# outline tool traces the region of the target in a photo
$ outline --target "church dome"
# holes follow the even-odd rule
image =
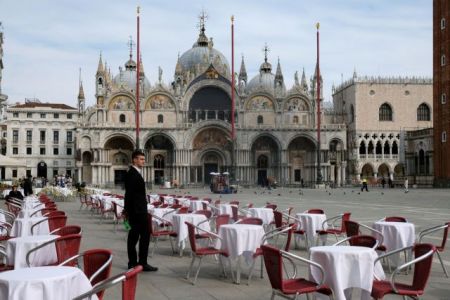
[[[179,59],[179,63],[181,64],[181,67],[184,72],[189,71],[194,74],[198,75],[203,72],[212,64],[216,70],[224,76],[229,77],[230,71],[230,66],[227,60],[223,54],[217,50],[213,48],[213,43],[212,39],[208,40],[206,36],[204,27],[202,27],[201,31],[197,40],[193,47],[181,55]]]
[[[271,73],[272,68],[271,64],[267,61],[267,57],[265,57],[265,61],[261,64],[259,74],[252,78],[249,82],[246,88],[247,92],[250,93],[256,91],[266,91],[274,94],[275,88],[275,75]]]
[[[136,70],[136,62],[130,58],[125,64],[125,71],[121,67],[118,75],[116,75],[113,80],[114,85],[120,89],[124,89],[131,92],[136,90],[136,79],[137,75]],[[143,85],[144,92],[147,92],[150,88],[150,83],[143,73],[141,71],[141,76],[144,76],[143,80],[140,84]]]

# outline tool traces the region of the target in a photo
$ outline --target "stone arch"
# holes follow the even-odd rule
[[[246,100],[245,105],[244,107],[246,111],[261,111],[274,112],[278,110],[276,102],[272,97],[266,94],[263,94],[259,93],[254,95],[253,95]]]
[[[227,92],[220,87],[216,86],[211,86],[207,85],[209,86],[204,86],[196,90],[195,92],[189,100],[188,109],[188,113],[189,119],[193,122],[197,122],[201,120],[206,120],[217,119],[219,112],[224,115],[224,120],[231,121],[231,98]]]
[[[361,167],[361,171],[360,171],[362,179],[363,178],[371,178],[373,177],[375,168],[374,167],[371,163],[366,163]]]
[[[158,93],[153,93],[146,98],[144,105],[144,110],[168,110],[172,111],[177,109],[176,101],[168,94],[167,93],[157,92]]]
[[[82,163],[81,172],[81,181],[86,183],[87,184],[91,184],[92,182],[92,168],[91,164],[93,160],[93,155],[91,151],[84,151],[81,156]]]
[[[391,171],[389,165],[385,163],[383,163],[379,165],[377,172],[379,177],[389,178],[389,175]]]
[[[315,140],[310,137],[302,135],[298,135],[290,141],[287,147],[288,164],[289,172],[289,178],[285,178],[291,183],[310,183],[315,181],[316,175],[317,144]]]
[[[398,164],[394,167],[394,178],[396,179],[403,178],[405,175],[405,169],[403,164],[400,163]]]
[[[154,183],[158,185],[162,185],[165,181],[169,181],[173,179],[174,171],[174,167],[176,163],[175,154],[176,145],[172,138],[165,134],[159,133],[155,133],[149,136],[148,136],[144,145],[144,148],[148,156],[148,163],[150,167],[150,175],[151,179]],[[163,164],[155,164],[155,159],[163,160]]]
[[[394,114],[393,110],[392,105],[387,102],[384,102],[379,108],[379,121],[393,121],[394,119]]]
[[[134,98],[129,95],[124,93],[119,93],[121,94],[114,95],[109,102],[108,109],[111,110],[135,110],[136,108],[136,104]]]
[[[420,104],[417,109],[417,121],[431,121],[431,109],[429,105],[425,102],[424,102]]]
[[[286,112],[311,112],[312,110],[311,108],[312,106],[309,99],[306,97],[299,95],[293,95],[285,100],[283,105],[285,113]]]
[[[268,185],[268,177],[275,177],[275,179],[279,179],[279,173],[278,169],[280,164],[280,151],[281,149],[279,141],[271,135],[265,134],[261,134],[256,137],[251,144],[251,163],[254,167],[256,171],[255,176],[257,184],[264,186]],[[262,155],[267,157],[267,164],[264,164],[265,168],[258,168],[258,160]]]

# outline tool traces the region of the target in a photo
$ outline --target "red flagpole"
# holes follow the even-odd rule
[[[321,118],[320,95],[320,68],[319,45],[319,30],[320,24],[318,23],[316,24],[317,32],[317,67],[316,65],[317,71],[316,69],[317,77],[316,76],[317,84],[317,91],[316,89],[317,98],[317,144],[317,184],[321,184],[322,182],[321,165],[320,156],[321,134]]]
[[[232,74],[231,79],[232,82],[231,87],[231,125],[232,127],[231,136],[233,143],[235,139],[235,101],[234,96],[235,92],[234,81],[235,83],[234,62],[234,16],[232,16],[231,19],[231,70]]]
[[[136,149],[140,149],[139,141],[140,123],[139,119],[140,111],[140,97],[139,93],[140,71],[140,18],[139,13],[140,15],[140,9],[138,5],[137,10],[137,53],[136,57],[137,57],[136,79]]]

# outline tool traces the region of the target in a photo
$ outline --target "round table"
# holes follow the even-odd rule
[[[185,245],[185,241],[188,237],[188,230],[187,225],[184,223],[187,222],[197,225],[203,221],[207,220],[206,216],[201,214],[173,214],[172,218],[173,222],[173,229],[177,234],[177,244],[180,249],[184,249]],[[205,222],[200,224],[200,228],[204,229],[208,231],[212,231],[210,227],[209,222]],[[203,232],[198,232],[201,233]]]
[[[14,269],[27,268],[26,257],[27,253],[32,249],[48,241],[54,240],[60,236],[57,235],[37,235],[33,236],[28,236],[13,238],[9,239],[6,244],[6,252],[8,256],[8,265],[14,265]],[[57,256],[55,246],[53,243],[34,252],[30,257],[30,261],[33,266],[40,266],[53,264],[57,262]]]
[[[30,236],[31,234],[31,229],[32,225],[42,220],[47,219],[44,217],[34,217],[30,218],[16,218],[14,221],[13,226],[11,232],[11,236],[17,236],[15,237],[26,236]],[[35,235],[42,234],[48,234],[49,232],[48,222],[46,221],[39,224],[36,228],[35,226],[34,233]]]
[[[270,223],[274,220],[274,216],[273,209],[269,208],[249,208],[248,211],[249,211],[249,215],[252,217],[260,218],[263,222],[264,225],[272,224]]]
[[[295,217],[300,220],[299,229],[304,230],[306,233],[308,240],[309,247],[315,245],[314,240],[317,235],[316,231],[318,230],[327,229],[327,225],[325,223],[325,228],[322,227],[323,222],[326,220],[326,215],[324,214],[299,213],[297,213]]]
[[[73,267],[37,267],[8,271],[0,273],[0,299],[17,300],[29,299],[38,300],[47,300],[51,299],[66,300],[70,300],[92,289],[92,287],[88,279],[80,269]],[[95,295],[92,299],[98,299]]]

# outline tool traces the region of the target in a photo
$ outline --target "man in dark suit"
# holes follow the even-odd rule
[[[6,201],[7,201],[11,198],[15,198],[18,199],[23,200],[24,197],[21,192],[17,190],[17,186],[13,184],[12,189],[6,197]]]
[[[30,174],[25,180],[23,184],[24,193],[25,197],[33,194],[32,185],[32,177]]]
[[[132,164],[126,174],[125,179],[125,186],[124,209],[128,221],[131,227],[128,236],[127,244],[128,260],[128,268],[132,268],[138,264],[143,266],[143,271],[156,271],[159,269],[152,266],[147,263],[148,249],[149,245],[150,233],[148,225],[148,217],[145,182],[142,176],[142,168],[145,163],[145,156],[142,150],[135,150],[132,154]],[[136,252],[136,245],[139,240],[139,261]]]

